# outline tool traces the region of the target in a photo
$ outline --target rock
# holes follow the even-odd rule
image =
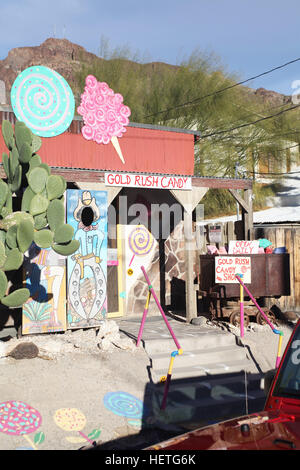
[[[193,318],[190,323],[193,325],[198,326],[202,326],[206,325],[206,323],[207,319],[205,317],[201,316],[199,317]]]
[[[39,349],[38,348],[34,343],[30,342],[25,342],[19,344],[9,352],[8,356],[18,360],[21,359],[31,359],[37,357],[39,353]]]
[[[136,346],[132,339],[127,337],[125,338],[120,338],[117,340],[112,341],[113,345],[119,348],[124,350],[128,350],[133,352],[136,350]]]
[[[105,337],[109,335],[113,335],[119,332],[119,328],[116,322],[112,320],[108,320],[104,322],[99,329],[97,337],[99,338],[97,339]]]
[[[103,338],[98,344],[99,349],[103,351],[111,351],[114,347],[110,340],[107,338]]]

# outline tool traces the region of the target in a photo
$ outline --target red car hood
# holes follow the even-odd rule
[[[144,450],[252,450],[289,450],[296,449],[300,450],[300,416],[283,413],[279,411],[262,411],[262,412],[245,416],[186,433],[150,447]]]

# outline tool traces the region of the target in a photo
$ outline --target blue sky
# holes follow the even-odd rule
[[[91,0],[14,0],[6,1],[0,0],[1,7],[0,24],[1,37],[0,52],[0,59],[4,59],[11,48],[27,46],[37,46],[49,37],[65,38],[82,46],[90,52],[98,53],[102,36],[109,40],[111,47],[127,46],[147,61],[162,61],[173,64],[179,63],[197,48],[206,53],[214,52],[228,72],[235,73],[239,79],[245,79],[296,58],[300,57],[299,39],[300,25],[300,0],[152,0],[147,2],[140,0],[115,1]],[[287,94],[293,93],[292,82],[300,79],[300,61],[283,69],[249,83],[252,88],[262,87]]]

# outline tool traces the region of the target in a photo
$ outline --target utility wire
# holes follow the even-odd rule
[[[231,132],[237,129],[238,129],[250,126],[258,123],[278,116],[283,114],[288,111],[293,110],[300,107],[300,103],[287,109],[279,111],[278,113],[264,117],[252,122],[248,123],[242,124],[233,128],[228,129],[215,132],[201,136],[200,140],[205,138],[210,137],[217,135],[223,134],[227,132]]]
[[[256,172],[246,170],[248,171],[246,172],[251,174],[258,175],[266,175],[270,176],[275,175],[281,176],[283,175],[287,176],[295,174],[299,175],[300,173],[300,171],[288,172]]]
[[[261,73],[255,76],[251,77],[247,79],[228,86],[205,95],[186,102],[173,107],[168,108],[164,110],[159,111],[150,115],[144,116],[144,118],[148,118],[183,107],[189,105],[195,104],[204,99],[215,95],[244,84],[255,79],[268,74],[285,67],[300,60],[300,57],[290,61],[286,63]]]

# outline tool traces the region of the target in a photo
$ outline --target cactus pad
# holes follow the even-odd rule
[[[13,225],[8,229],[6,237],[6,243],[7,245],[10,249],[17,248],[17,225]]]
[[[17,227],[17,241],[20,251],[23,253],[28,250],[33,240],[34,231],[34,227],[32,221],[28,219],[27,220],[21,221],[19,225]]]
[[[3,241],[1,239],[0,244],[0,266],[1,268],[4,264],[6,260],[6,255],[4,243],[5,239],[5,237]],[[2,231],[1,232],[2,234]]]
[[[0,301],[5,295],[7,290],[8,284],[7,278],[4,272],[0,270]]]
[[[7,154],[8,153],[3,152],[2,157],[2,161],[4,170],[8,179],[10,179],[11,175],[10,175],[9,158]]]
[[[74,229],[71,225],[67,224],[64,224],[60,226],[55,230],[54,238],[54,242],[59,244],[66,243],[70,242],[72,240],[74,233]]]
[[[19,307],[23,305],[29,298],[30,297],[30,293],[29,289],[25,288],[21,288],[13,292],[7,296],[1,299],[1,303],[7,306],[12,308],[15,307]]]
[[[44,229],[46,230],[41,230],[34,233],[34,241],[36,244],[37,245],[42,248],[50,248],[53,242],[53,232],[49,231],[51,230]]]
[[[36,194],[32,199],[30,204],[30,208],[29,211],[32,216],[35,216],[40,214],[46,211],[48,207],[49,203],[48,199],[40,194]]]
[[[1,178],[0,183],[0,210],[1,210],[6,201],[8,193],[8,186]]]
[[[48,175],[47,171],[39,166],[40,167],[36,167],[29,171],[28,177],[27,177],[30,188],[37,194],[42,192],[45,188],[48,177]]]
[[[14,135],[13,128],[10,122],[6,120],[3,120],[2,125],[2,133],[6,146],[11,150],[13,147],[15,143],[14,140]]]
[[[5,271],[8,271],[15,270],[19,269],[23,262],[23,254],[20,252],[18,248],[15,248],[6,253],[7,257],[2,269]]]
[[[46,215],[46,212],[43,213],[38,215],[37,214],[34,218],[34,227],[36,230],[40,230],[43,228],[47,227],[48,223]]]
[[[65,211],[63,202],[59,200],[55,199],[55,200],[51,201],[48,208],[47,213],[48,222],[51,230],[54,231],[60,226],[64,224],[65,218]]]
[[[18,225],[21,221],[26,220],[31,220],[33,224],[33,217],[29,214],[24,212],[18,211],[17,211],[5,217],[5,219],[1,220],[0,221],[0,229],[6,230],[7,231],[11,225]]]
[[[30,145],[26,142],[24,142],[20,149],[19,154],[19,158],[20,162],[25,163],[29,163],[30,159],[31,161],[32,154],[32,150]]]
[[[73,253],[79,248],[80,244],[81,243],[77,240],[73,240],[66,244],[52,244],[52,246],[53,250],[59,254],[66,256],[67,256]]]
[[[42,141],[40,137],[35,134],[32,134],[32,140],[31,147],[32,153],[36,153],[40,148],[42,144]]]
[[[60,176],[56,175],[50,175],[48,178],[46,185],[47,190],[48,198],[50,201],[54,199],[58,198],[62,196],[65,190],[65,186]]]
[[[19,151],[24,143],[28,143],[31,147],[32,139],[32,133],[29,128],[27,128],[25,124],[17,121],[15,127],[15,138],[17,147]]]

